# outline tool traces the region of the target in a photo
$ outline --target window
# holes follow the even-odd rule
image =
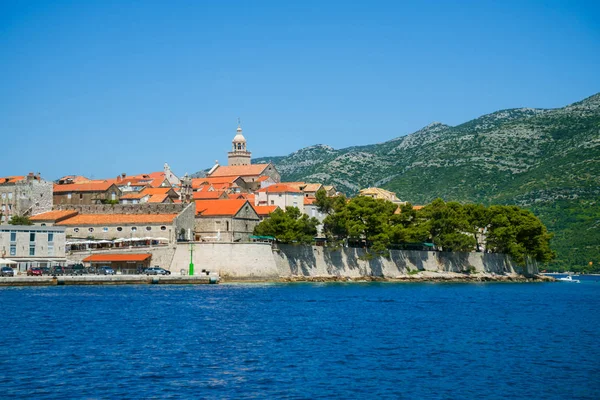
[[[271,205],[274,205],[274,200],[271,200]]]
[[[16,232],[10,232],[10,240],[11,242],[15,242],[16,240]]]
[[[161,231],[165,231],[166,230],[166,226],[162,226],[160,227]]]
[[[79,199],[83,199],[83,193],[80,193],[79,195]]]
[[[11,244],[10,247],[10,256],[16,256],[16,244]]]
[[[151,231],[152,228],[149,226],[147,226],[146,229],[147,231]]]
[[[72,198],[72,194],[70,193],[68,193],[67,196],[68,199],[71,199]]]
[[[2,199],[5,199],[6,197],[6,193],[2,193]]]
[[[35,242],[35,232],[30,232],[30,242]]]
[[[226,231],[229,231],[229,221],[226,221]]]
[[[111,195],[111,200],[114,200],[112,201],[116,200],[116,193],[113,192]]]
[[[31,244],[29,248],[29,254],[30,256],[34,256],[35,254],[35,245],[33,244]]]
[[[79,228],[74,228],[74,232],[77,232],[75,233],[79,232]]]
[[[117,231],[120,232],[121,232],[123,228],[121,227],[117,227]]]
[[[137,227],[131,227],[131,231],[134,232],[136,232],[137,231]]]
[[[48,256],[54,256],[54,246],[52,245],[48,245]]]
[[[88,228],[89,233],[90,232],[93,232],[95,230],[93,229],[95,228],[92,227]]]
[[[48,232],[48,242],[53,242],[53,232]]]
[[[10,191],[8,194],[8,199],[12,199],[13,195],[12,191],[11,193]]]
[[[108,232],[109,228],[108,230],[108,227],[104,227],[102,228],[103,232]]]

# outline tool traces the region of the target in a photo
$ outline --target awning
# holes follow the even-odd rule
[[[0,264],[8,265],[17,264],[19,263],[17,262],[9,259],[1,258],[0,259]]]
[[[134,261],[142,262],[149,259],[153,256],[148,253],[141,254],[125,253],[118,254],[117,252],[112,254],[97,254],[91,255],[87,257],[82,260],[84,262],[123,262]]]

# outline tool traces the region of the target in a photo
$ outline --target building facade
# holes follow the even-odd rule
[[[0,178],[0,223],[6,223],[14,216],[29,216],[52,210],[53,203],[52,192],[53,183],[41,179],[39,174],[30,173],[26,176],[13,176]]]
[[[52,226],[36,226],[0,225],[0,249],[2,258],[7,258],[18,263],[15,266],[16,272],[25,273],[28,268],[35,267],[49,267],[55,265],[66,263],[65,252],[65,245],[66,239],[65,228]]]

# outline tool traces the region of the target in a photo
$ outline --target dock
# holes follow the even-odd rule
[[[135,285],[154,284],[182,284],[186,285],[207,284],[216,284],[220,280],[218,276],[212,274],[210,275],[196,275],[192,276],[180,275],[163,275],[159,276],[155,275],[150,276],[144,275],[91,275],[69,276],[30,276],[0,277],[0,287],[7,286],[50,286],[73,285],[127,285],[131,284]]]

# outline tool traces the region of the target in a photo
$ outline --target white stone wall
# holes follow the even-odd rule
[[[7,222],[12,215],[34,215],[52,210],[53,202],[53,183],[44,180],[30,179],[26,178],[22,181],[12,184],[8,184],[0,185],[0,211],[3,215],[3,222]]]
[[[282,245],[273,250],[269,243],[195,243],[193,257],[196,275],[203,269],[218,272],[222,277],[231,279],[266,280],[282,277],[300,276],[311,277],[344,277],[357,278],[370,276],[391,278],[400,277],[412,271],[447,272],[466,272],[473,267],[476,272],[483,272],[501,274],[514,274],[521,271],[515,269],[508,257],[501,254],[473,253],[453,253],[418,251],[391,251],[391,259],[375,258],[371,260],[363,260],[364,249],[344,248],[334,251],[318,246],[302,246]],[[190,261],[189,244],[178,244],[170,270],[187,269]],[[530,273],[537,272],[532,269]]]

